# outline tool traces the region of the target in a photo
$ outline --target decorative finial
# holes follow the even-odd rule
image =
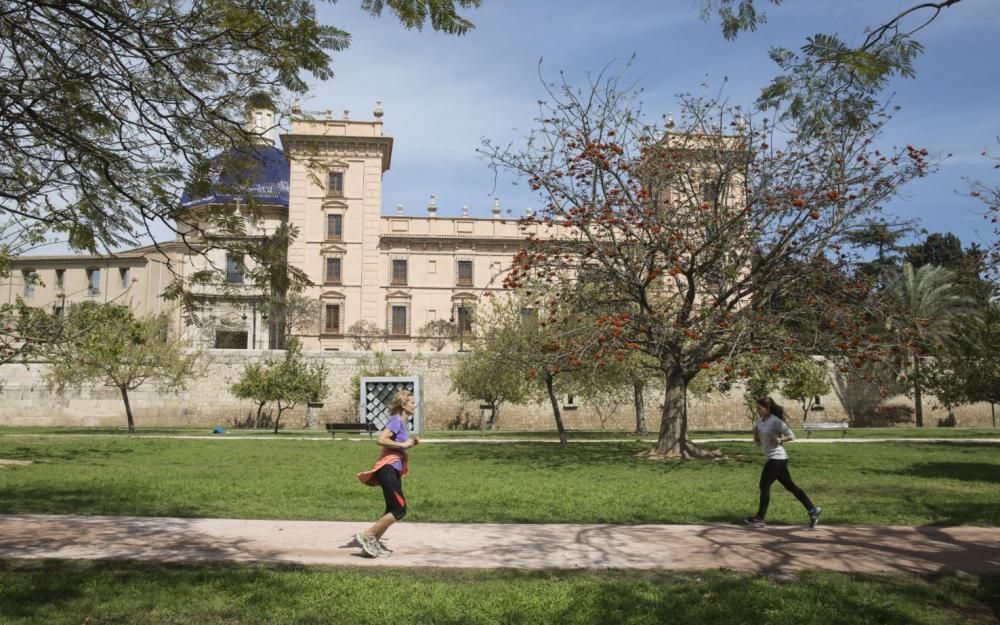
[[[396,214],[399,215],[403,215],[404,213],[404,206],[402,203],[398,203],[396,207]]]
[[[491,210],[494,218],[500,218],[501,214],[501,208],[499,198],[495,197],[493,206]]]
[[[668,112],[666,116],[666,124],[667,128],[673,128],[675,125],[671,112]]]
[[[431,195],[430,202],[427,207],[428,213],[430,217],[436,217],[437,209],[436,199],[434,195]]]
[[[347,121],[347,120],[351,119],[349,117],[349,110],[347,110],[345,109],[343,113],[343,120]]]
[[[469,212],[468,205],[463,205],[462,209],[462,216],[464,217],[468,217]]]
[[[526,207],[525,210],[525,215],[529,217],[533,216],[534,214],[534,209],[530,207]]]
[[[376,102],[375,110],[373,114],[375,118],[379,119],[383,117],[384,112],[382,106],[382,102],[379,98]]]

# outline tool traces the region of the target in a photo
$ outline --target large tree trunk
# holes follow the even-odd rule
[[[653,448],[639,455],[656,461],[671,458],[701,458],[718,457],[722,454],[717,451],[704,450],[695,446],[688,436],[686,389],[689,380],[681,371],[672,370],[665,373],[665,389],[661,424],[657,442]]]
[[[636,424],[635,431],[636,434],[644,435],[648,434],[645,418],[644,407],[644,382],[640,381],[633,382],[634,393],[635,415]]]
[[[494,430],[496,422],[498,422],[500,410],[500,402],[492,403],[491,401],[491,412],[488,418],[482,421],[482,427],[484,431],[488,430],[490,431]]]
[[[128,431],[130,433],[135,433],[135,424],[128,396],[128,390],[126,386],[118,386],[122,395],[125,406],[127,419]]]
[[[995,428],[997,427],[996,404],[992,402],[991,403],[991,412],[993,427]]]
[[[554,417],[559,435],[560,443],[565,444],[568,440],[562,420],[557,398],[554,391],[553,377],[551,373],[546,372],[545,377],[546,388],[552,405]]]
[[[914,392],[915,418],[917,427],[923,427],[922,397],[921,376],[921,367],[919,357],[915,352],[913,356],[914,370]]]
[[[282,407],[281,401],[277,402],[278,411],[277,416],[274,423],[274,434],[279,434],[279,425],[282,414],[285,410],[292,408],[294,404]]]
[[[257,411],[255,419],[253,423],[253,429],[257,429],[260,427],[261,419],[261,414],[263,409],[267,402],[259,402]]]

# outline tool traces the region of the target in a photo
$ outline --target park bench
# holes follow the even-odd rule
[[[833,431],[840,430],[845,437],[850,425],[845,419],[844,421],[834,422],[815,422],[803,421],[803,428],[807,434],[807,439],[813,431]]]
[[[370,438],[377,429],[374,423],[344,422],[325,422],[325,428],[335,437],[335,431],[359,432],[357,433],[367,432]]]

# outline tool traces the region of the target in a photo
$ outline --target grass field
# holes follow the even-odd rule
[[[984,625],[995,622],[1000,601],[1000,579],[991,577],[957,576],[934,577],[855,575],[824,572],[808,573],[786,580],[722,571],[692,573],[452,571],[358,570],[261,566],[51,562],[37,563],[0,562],[0,620],[6,625],[106,625],[111,624],[150,625],[218,623],[229,625],[285,625],[418,623],[424,625],[531,624],[590,625],[728,624],[765,623],[772,625]]]
[[[32,465],[0,467],[0,513],[37,513],[336,520],[369,520],[381,510],[381,493],[357,483],[354,474],[371,466],[377,447],[370,441],[225,438],[202,440],[118,436],[0,436],[0,459],[30,461]],[[756,504],[756,486],[762,461],[758,450],[748,443],[715,443],[726,455],[725,460],[652,463],[634,456],[649,446],[645,443],[582,442],[566,446],[524,442],[516,444],[426,444],[412,451],[412,475],[404,481],[410,507],[410,520],[429,522],[491,522],[676,523],[729,522],[753,511]],[[1000,525],[1000,454],[998,448],[953,443],[790,444],[791,468],[796,480],[824,510],[824,523]],[[769,522],[802,522],[803,512],[795,500],[776,485]]]

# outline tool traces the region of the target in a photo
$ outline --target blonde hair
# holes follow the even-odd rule
[[[403,404],[408,398],[413,397],[413,393],[407,390],[403,389],[397,392],[388,405],[388,411],[389,415],[398,415],[402,413],[402,408]]]

